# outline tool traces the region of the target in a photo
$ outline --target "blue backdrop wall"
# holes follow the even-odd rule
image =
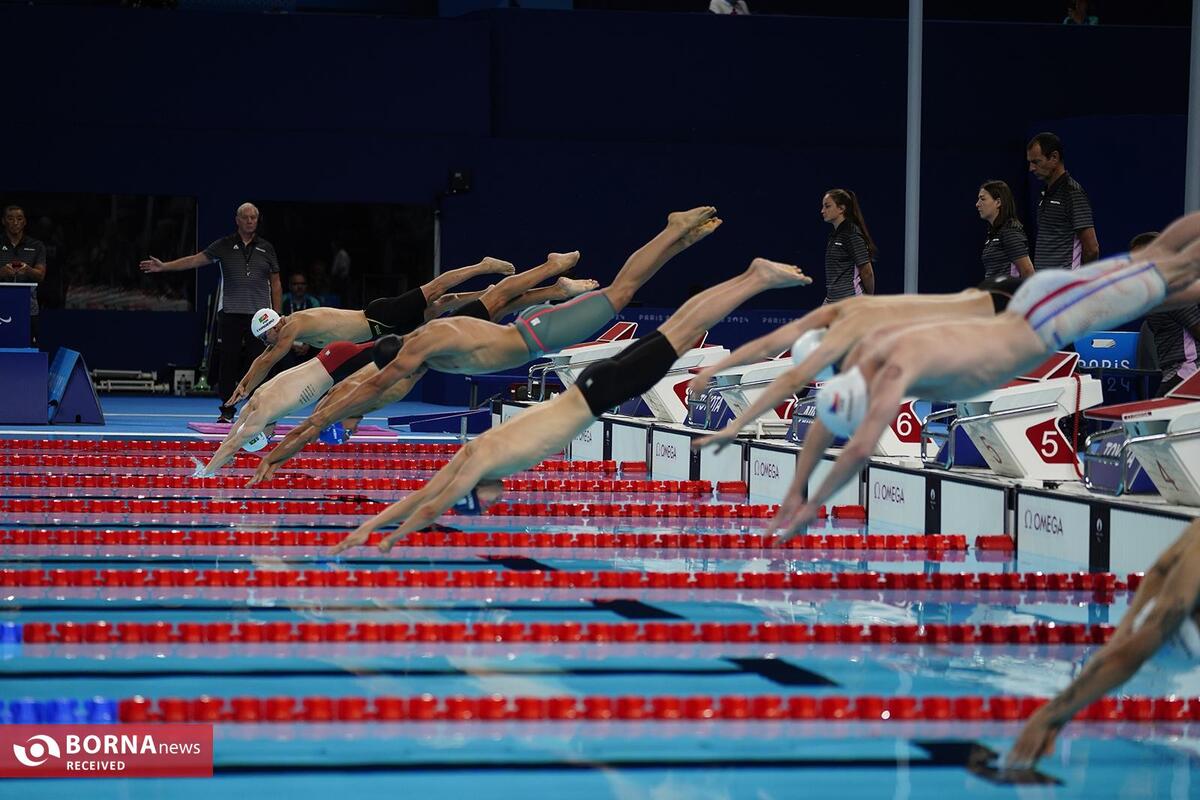
[[[23,71],[20,125],[9,125],[5,187],[20,190],[190,194],[199,199],[201,244],[229,232],[235,207],[245,199],[432,203],[453,168],[472,172],[472,191],[443,200],[443,265],[462,265],[488,253],[531,266],[549,250],[582,249],[582,274],[611,278],[629,252],[658,230],[667,210],[715,203],[727,224],[718,234],[665,270],[638,298],[649,305],[674,306],[695,288],[719,281],[758,254],[805,264],[819,279],[801,304],[821,302],[820,267],[826,231],[816,212],[822,192],[833,185],[858,190],[880,249],[879,289],[901,291],[903,251],[905,26],[902,21],[565,12],[493,11],[454,19],[412,20],[358,16],[224,14],[4,6],[0,18],[14,62],[39,65]],[[1103,252],[1117,251],[1136,231],[1161,225],[1182,209],[1188,37],[1183,29],[928,23],[926,29],[920,286],[925,291],[950,291],[978,281],[981,226],[972,206],[978,183],[993,176],[1008,180],[1029,205],[1023,143],[1043,126],[1063,133],[1069,168],[1092,194]],[[134,367],[198,361],[197,316],[155,314],[156,342],[95,337],[96,317],[81,325],[58,313],[46,319],[46,340],[81,347],[91,366]],[[777,307],[781,299],[764,296],[755,305]],[[210,268],[201,285],[216,285]]]

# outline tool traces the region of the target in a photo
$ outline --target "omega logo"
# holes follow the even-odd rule
[[[889,485],[878,483],[874,483],[873,488],[873,496],[875,499],[884,500],[894,503],[900,504],[904,503],[904,495],[902,487],[894,485]]]
[[[1060,517],[1053,514],[1046,514],[1027,510],[1024,514],[1024,528],[1036,531],[1049,533],[1057,536],[1061,536],[1063,532],[1063,525]]]
[[[576,437],[577,441],[584,443],[590,443],[593,441],[593,437],[591,429],[587,429],[582,432]]]
[[[778,465],[770,462],[765,462],[754,460],[753,474],[774,479],[778,479],[780,475]]]
[[[655,443],[655,455],[670,459],[677,459],[677,452],[675,446],[661,443]]]

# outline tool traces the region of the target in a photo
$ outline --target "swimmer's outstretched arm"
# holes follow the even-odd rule
[[[717,452],[734,439],[743,428],[787,400],[806,386],[824,369],[839,360],[858,339],[859,328],[835,324],[814,351],[799,364],[781,375],[764,390],[750,407],[721,430],[716,433],[693,440],[694,449],[717,444]]]
[[[806,435],[793,479],[778,513],[768,524],[766,535],[771,536],[784,522],[793,518],[807,501],[809,480],[816,465],[828,449],[835,437],[819,418],[814,420]]]
[[[335,421],[364,414],[379,407],[380,400],[395,383],[424,373],[424,349],[421,345],[423,337],[409,335],[401,350],[391,362],[372,376],[357,383],[347,390],[331,392],[313,413],[310,419],[324,427]],[[440,324],[435,321],[431,325]]]
[[[291,322],[280,325],[281,330],[274,344],[269,345],[252,363],[246,374],[238,384],[230,398],[226,402],[226,406],[232,406],[244,399],[267,377],[272,367],[284,357],[295,342],[298,323]]]
[[[826,304],[797,319],[785,324],[774,331],[739,347],[719,362],[702,370],[693,378],[688,387],[692,397],[697,398],[707,387],[710,380],[720,371],[734,367],[751,364],[770,358],[789,348],[799,336],[808,331],[829,327],[840,313],[835,304]]]
[[[1037,710],[1028,720],[1005,759],[1005,766],[1010,769],[1028,769],[1041,757],[1052,752],[1056,735],[1079,711],[1127,680],[1167,641],[1194,610],[1200,589],[1200,549],[1194,536],[1198,523],[1193,522],[1184,536],[1190,540],[1162,580],[1155,596],[1153,586],[1143,583],[1135,596],[1135,604],[1141,609],[1151,596],[1156,601],[1153,609],[1142,621],[1137,630],[1121,637],[1115,636],[1092,657],[1072,682],[1051,701]],[[1127,620],[1133,616],[1133,607],[1126,614]]]
[[[249,414],[234,423],[229,433],[207,465],[203,467],[202,471],[198,470],[195,477],[209,477],[213,475],[234,457],[244,444],[252,439],[263,430],[264,426],[256,423],[257,414]]]
[[[1200,523],[1194,521],[1156,560],[1152,566],[1145,574],[1136,593],[1113,636],[1114,640],[1129,634],[1134,621],[1147,602],[1157,597],[1167,576],[1188,550],[1200,551]]]
[[[904,392],[909,384],[899,366],[894,364],[885,364],[871,382],[869,406],[865,417],[816,491],[790,519],[779,518],[781,525],[772,524],[771,531],[777,530],[782,534],[780,541],[785,542],[807,529],[808,525],[817,519],[821,507],[839,489],[866,466],[874,452],[880,437],[895,417]]]
[[[478,446],[478,439],[464,445],[445,467],[436,474],[425,486],[400,500],[365,522],[331,550],[334,556],[352,547],[364,545],[373,531],[388,527],[398,520],[405,520],[399,529],[388,536],[380,545],[381,552],[387,552],[398,538],[422,529],[433,522],[460,498],[466,496],[478,482],[483,473],[482,462],[486,460],[487,445]]]
[[[261,460],[255,473],[247,483],[247,487],[255,485],[271,479],[280,466],[320,435],[321,428],[313,426],[310,421],[306,420],[291,430],[284,439]]]

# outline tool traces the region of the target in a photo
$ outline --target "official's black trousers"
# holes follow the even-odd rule
[[[266,348],[251,332],[250,326],[253,315],[222,312],[218,313],[217,332],[217,343],[220,359],[218,385],[219,398],[222,404],[222,410],[233,411],[224,407],[224,403],[233,393],[241,378],[245,375],[254,359]]]

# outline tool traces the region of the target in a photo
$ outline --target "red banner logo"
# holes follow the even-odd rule
[[[10,778],[187,777],[211,777],[213,773],[213,728],[207,724],[103,725],[45,725],[0,725],[0,777]]]

